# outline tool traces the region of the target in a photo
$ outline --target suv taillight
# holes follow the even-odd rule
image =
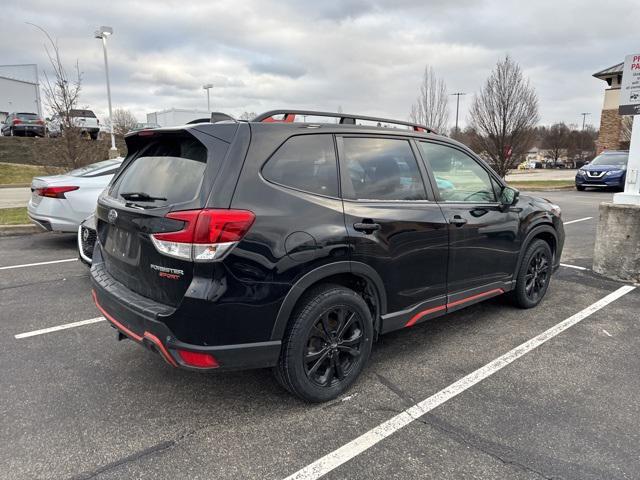
[[[65,193],[79,189],[79,186],[58,186],[56,187],[48,187],[36,189],[34,190],[35,194],[44,197],[64,199],[65,197]]]
[[[251,211],[243,210],[211,209],[195,210],[172,212],[165,216],[168,218],[185,222],[182,230],[171,232],[151,234],[151,238],[155,247],[160,253],[180,259],[198,262],[206,262],[219,260],[235,246],[245,235],[255,220],[255,216]]]
[[[20,119],[13,119],[12,124],[15,125],[22,124],[22,120]]]

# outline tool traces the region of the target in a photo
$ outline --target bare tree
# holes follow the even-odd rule
[[[128,110],[120,108],[114,110],[112,120],[114,129],[114,133],[121,136],[127,133],[136,127],[138,121],[134,115]]]
[[[557,164],[562,156],[567,154],[570,141],[570,130],[568,126],[561,122],[544,129],[542,135],[542,147],[547,150],[549,157],[553,160],[554,164]]]
[[[488,157],[499,175],[504,176],[528,150],[534,141],[534,128],[539,119],[537,96],[535,90],[524,77],[518,64],[508,56],[498,62],[486,82],[481,92],[475,95],[470,111],[470,124],[476,130],[475,147]]]
[[[244,111],[239,117],[240,120],[245,120],[250,121],[254,119],[257,115],[255,112],[250,112]]]
[[[410,118],[412,122],[427,126],[439,132],[445,132],[447,128],[449,114],[448,107],[448,98],[446,85],[443,79],[436,77],[434,69],[427,65],[425,68],[417,99],[415,103],[411,106]]]
[[[77,108],[82,84],[82,77],[77,60],[74,66],[73,73],[69,73],[61,59],[60,50],[57,43],[46,30],[36,24],[28,23],[40,30],[46,36],[47,42],[44,47],[49,60],[52,71],[52,76],[44,72],[43,92],[46,105],[59,120],[62,134],[62,139],[57,152],[65,166],[76,168],[87,163],[88,151],[92,149],[82,137],[82,133],[74,121],[71,111]]]

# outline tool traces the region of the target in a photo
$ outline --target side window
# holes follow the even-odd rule
[[[490,174],[472,158],[459,150],[443,145],[425,142],[418,142],[422,154],[433,172],[436,182],[436,186],[442,200],[453,202],[496,202],[496,197]]]
[[[335,197],[338,197],[338,175],[334,144],[332,136],[325,134],[294,136],[283,144],[263,167],[262,174],[265,179],[275,183],[312,193]]]
[[[409,142],[402,139],[362,138],[344,137],[343,142],[343,163],[345,183],[343,194],[345,198],[364,200],[423,200],[427,198],[422,178],[415,158]]]

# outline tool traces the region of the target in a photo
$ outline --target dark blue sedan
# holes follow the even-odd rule
[[[588,164],[579,169],[575,178],[576,190],[583,191],[586,187],[605,188],[610,188],[620,190],[624,190],[627,164],[629,153],[628,151],[605,151]]]

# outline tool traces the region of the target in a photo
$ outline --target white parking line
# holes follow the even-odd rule
[[[566,225],[583,221],[589,220],[593,218],[594,217],[586,217],[582,218],[566,222],[563,222],[564,225]]]
[[[47,328],[19,334],[14,335],[15,339],[20,339],[35,336],[53,332],[72,328],[99,322],[105,321],[105,317],[97,317],[95,318],[89,319]]]
[[[316,480],[365,451],[425,414],[495,373],[526,354],[634,289],[634,286],[624,286],[610,294],[581,311],[554,326],[445,388],[353,440],[289,476],[284,480]]]
[[[560,263],[560,266],[564,266],[563,267],[575,269],[583,271],[588,270],[587,268],[570,264]]]
[[[17,265],[8,266],[0,267],[0,270],[2,270],[20,268],[35,266],[46,265],[60,263],[77,261],[77,258],[70,258],[72,259],[67,259],[50,261],[34,263]]]

